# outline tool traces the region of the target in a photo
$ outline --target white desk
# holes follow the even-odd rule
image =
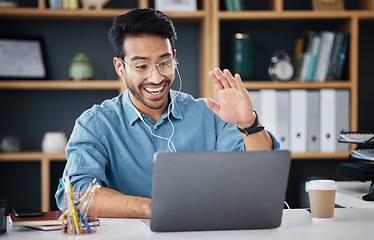
[[[364,183],[356,181],[338,181],[336,182],[337,186],[337,190],[335,203],[340,206],[348,208],[374,208],[374,201],[368,201],[362,200],[362,196],[368,193],[369,188],[371,182],[366,182]]]
[[[335,219],[330,222],[312,222],[310,213],[304,209],[284,210],[283,219],[281,227],[275,229],[263,230],[214,231],[188,232],[160,233],[151,232],[149,228],[136,219],[110,219],[101,218],[101,223],[97,233],[91,235],[71,236],[66,235],[59,231],[44,232],[39,230],[33,230],[26,228],[8,228],[8,232],[0,237],[2,239],[9,239],[16,240],[20,239],[37,240],[44,240],[77,239],[82,240],[86,239],[101,240],[123,239],[150,240],[198,240],[202,239],[231,240],[243,239],[244,240],[257,239],[304,240],[321,240],[325,239],[332,240],[350,240],[373,239],[374,213],[374,209],[354,208],[337,208],[335,211]]]

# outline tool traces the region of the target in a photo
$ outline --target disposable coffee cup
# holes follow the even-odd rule
[[[335,200],[336,191],[337,187],[334,180],[314,180],[309,182],[308,187],[309,198],[311,210],[311,213],[313,221],[329,221],[333,220],[334,216]]]

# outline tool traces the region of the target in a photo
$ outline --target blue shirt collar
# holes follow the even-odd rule
[[[140,119],[137,113],[136,112],[135,107],[130,99],[129,94],[129,89],[125,89],[127,90],[122,94],[122,102],[126,116],[130,124],[133,125],[136,120]],[[174,98],[172,106],[170,108],[170,113],[174,118],[178,119],[183,120],[183,117],[181,109],[180,102],[178,96],[178,92],[171,89],[170,89],[169,93],[172,100]],[[167,110],[162,116],[163,119],[167,118],[168,116]]]

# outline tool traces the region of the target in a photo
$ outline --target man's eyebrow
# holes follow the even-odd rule
[[[133,57],[132,56],[130,60],[132,61],[139,60],[151,60],[149,58],[141,56],[134,56]]]
[[[167,57],[172,55],[172,54],[168,52],[168,53],[163,54],[158,57],[161,58]]]
[[[134,56],[129,60],[133,61],[138,60],[148,60],[149,62],[150,58],[142,56]],[[160,59],[166,57],[171,56],[172,54],[168,52],[169,53],[165,53],[159,56]]]

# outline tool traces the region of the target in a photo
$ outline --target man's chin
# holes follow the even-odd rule
[[[142,103],[146,106],[151,109],[155,110],[162,109],[164,107],[165,107],[167,101],[165,100],[167,99],[160,99],[160,100]]]

